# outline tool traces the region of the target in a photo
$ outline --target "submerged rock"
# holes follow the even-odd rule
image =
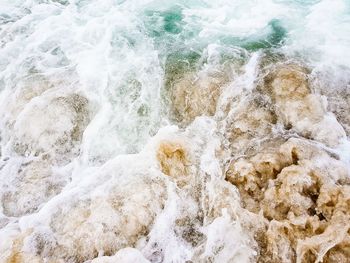
[[[77,147],[82,138],[82,134],[89,122],[90,116],[88,105],[88,100],[81,95],[72,93],[57,97],[53,96],[42,98],[36,102],[32,103],[25,108],[18,117],[14,126],[14,137],[12,140],[14,150],[20,155],[27,156],[31,154],[38,155],[45,154],[57,162],[61,162],[73,155],[77,155],[79,151]]]
[[[59,194],[66,183],[65,178],[59,175],[55,175],[52,170],[50,162],[38,159],[33,161],[25,162],[19,167],[17,172],[18,176],[7,178],[2,178],[1,184],[0,184],[3,190],[0,194],[3,214],[10,217],[17,217],[36,212],[42,204],[46,203],[51,198]]]
[[[260,88],[261,92],[269,96],[279,120],[288,129],[292,129],[302,136],[308,138],[318,141],[332,147],[336,146],[347,137],[343,128],[332,113],[327,110],[327,98],[318,94],[312,93],[308,77],[307,70],[299,65],[289,64],[283,65],[283,64],[271,69],[270,73],[265,78],[263,84]]]
[[[9,95],[9,100],[13,103],[7,105],[9,111],[2,111],[4,128],[2,131],[9,143],[3,146],[7,153],[12,153],[2,165],[0,176],[1,180],[0,187],[4,190],[0,192],[2,212],[5,217],[19,217],[37,212],[47,201],[60,193],[62,189],[69,181],[69,177],[58,171],[60,166],[66,165],[79,154],[82,135],[91,118],[91,110],[88,100],[83,96],[77,93],[63,93],[59,95],[52,90],[56,89],[45,79],[31,79],[17,87],[16,92]],[[33,85],[28,87],[29,83]]]
[[[4,262],[12,262],[15,257],[16,262],[27,262],[25,258],[35,258],[52,262],[82,262],[95,258],[101,253],[107,256],[113,255],[122,248],[135,245],[140,238],[147,235],[157,214],[161,211],[166,195],[164,182],[161,177],[153,176],[144,176],[141,172],[139,176],[124,178],[114,181],[113,176],[119,176],[115,173],[106,183],[102,182],[100,186],[95,189],[91,188],[87,196],[76,196],[72,193],[65,197],[64,201],[53,203],[43,218],[37,217],[36,222],[43,222],[39,226],[30,224],[25,228],[28,230],[16,231],[11,235],[11,239],[7,238],[7,244],[12,252],[8,255],[2,251]],[[106,170],[105,176],[109,175],[117,167],[110,167],[111,170]],[[0,237],[7,233],[0,233]]]
[[[350,211],[347,207],[349,186],[349,175],[346,165],[330,156],[324,151],[304,140],[291,139],[276,149],[271,150],[267,149],[250,158],[241,158],[232,162],[226,173],[226,179],[238,187],[245,208],[257,214],[261,212],[268,221],[263,240],[258,241],[261,249],[259,262],[309,262],[305,257],[310,253],[320,259],[329,257],[325,254],[336,246],[347,241],[347,233],[341,239],[338,235],[333,236],[332,231],[328,230],[342,225],[341,229],[349,229],[348,221]],[[337,250],[335,257],[347,257],[346,252]],[[317,247],[326,241],[331,243],[327,248]],[[319,239],[321,243],[312,243]]]
[[[216,112],[216,106],[223,86],[227,80],[224,76],[216,75],[218,76],[208,76],[207,73],[203,72],[198,75],[190,74],[185,75],[179,80],[174,83],[171,92],[172,109],[176,120],[180,123],[186,125],[193,121],[196,117],[205,115],[206,116],[213,116]]]
[[[232,123],[232,127],[244,127],[239,123],[245,123],[245,129],[230,128],[227,134],[232,138],[230,142],[236,152],[241,151],[242,155],[232,159],[226,170],[226,180],[235,185],[239,190],[243,208],[263,217],[257,218],[265,227],[252,227],[259,249],[258,262],[339,262],[343,262],[348,257],[349,237],[349,223],[350,210],[347,206],[349,194],[350,176],[348,166],[329,150],[326,146],[336,147],[342,143],[346,137],[345,132],[332,113],[327,111],[326,99],[320,95],[312,93],[306,70],[296,65],[283,64],[272,68],[257,89],[246,96],[264,96],[273,117],[267,118],[260,114],[264,108],[245,105],[238,107],[233,118],[228,120],[238,120]],[[242,136],[261,142],[252,149],[249,140],[241,140]],[[240,113],[245,114],[247,111],[250,115],[245,118],[239,119]],[[263,117],[253,123],[254,117],[259,114]],[[276,127],[281,124],[284,126],[284,131]],[[289,137],[296,137],[291,131],[299,135],[299,139]]]

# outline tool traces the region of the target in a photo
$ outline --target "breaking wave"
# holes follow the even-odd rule
[[[72,263],[147,262],[298,262],[350,262],[350,2],[346,0],[216,0],[162,0],[2,0],[0,7],[0,262],[68,262]]]

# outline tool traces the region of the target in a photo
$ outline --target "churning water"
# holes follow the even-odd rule
[[[344,0],[20,0],[0,0],[0,262],[73,263],[194,262],[350,262],[350,1]]]

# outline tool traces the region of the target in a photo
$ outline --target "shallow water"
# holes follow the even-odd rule
[[[312,262],[348,262],[350,258],[350,141],[350,2],[346,0],[244,0],[135,1],[131,0],[0,0],[0,262]]]

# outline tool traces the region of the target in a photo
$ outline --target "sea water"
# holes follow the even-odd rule
[[[350,2],[346,0],[187,0],[0,0],[0,262],[296,262],[349,262],[350,241]]]

